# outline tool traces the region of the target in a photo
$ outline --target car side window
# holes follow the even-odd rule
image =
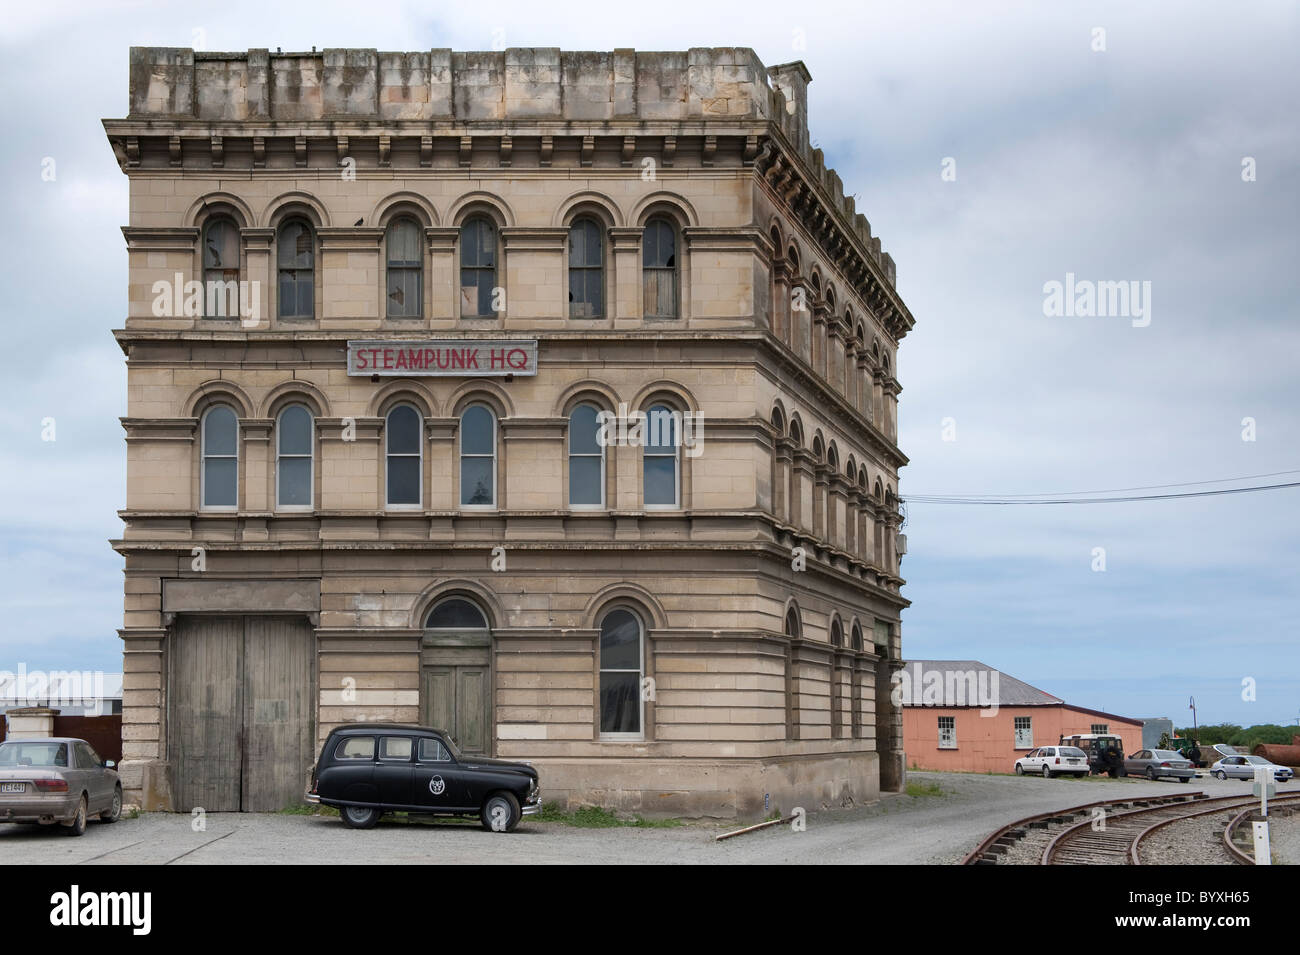
[[[411,737],[382,737],[380,744],[380,759],[385,760],[410,762],[412,756],[413,748],[413,741]]]
[[[421,762],[445,762],[451,760],[446,748],[440,740],[433,738],[421,738],[419,742],[419,752],[418,757]]]
[[[88,744],[82,743],[76,743],[75,748],[79,768],[98,768],[101,762],[91,749]]]
[[[1052,756],[1055,752],[1054,748],[1050,747],[1043,748],[1042,755],[1045,756]]]
[[[342,760],[373,760],[375,753],[375,746],[376,742],[374,737],[348,737],[341,741],[335,749],[335,758]]]

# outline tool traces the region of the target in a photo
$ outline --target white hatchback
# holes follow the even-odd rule
[[[1082,749],[1072,746],[1045,746],[1034,749],[1015,761],[1015,771],[1016,775],[1039,774],[1046,778],[1051,778],[1059,774],[1068,774],[1081,777],[1089,775],[1090,769],[1087,755]]]

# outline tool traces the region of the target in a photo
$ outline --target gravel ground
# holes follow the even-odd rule
[[[1144,839],[1141,844],[1141,858],[1144,865],[1235,865],[1223,847],[1222,837],[1225,826],[1242,809],[1234,809],[1172,823]]]
[[[1300,865],[1300,812],[1278,817],[1270,822],[1269,834],[1271,853],[1274,864]]]
[[[735,826],[706,824],[650,829],[628,828],[588,829],[524,820],[513,835],[486,833],[476,825],[447,821],[412,824],[386,821],[370,831],[347,830],[337,818],[280,814],[208,814],[206,832],[193,832],[187,814],[148,813],[110,826],[92,822],[85,836],[71,839],[51,830],[0,824],[0,855],[9,863],[165,864],[352,863],[420,864],[525,863],[539,864],[724,863],[951,864],[959,860],[991,831],[1016,818],[1097,800],[1151,793],[1189,792],[1199,785],[1217,796],[1234,791],[1213,778],[1188,785],[1140,780],[1072,779],[911,772],[907,775],[915,793],[938,787],[938,794],[892,794],[865,808],[809,814],[805,832],[782,825],[717,844],[713,836]]]

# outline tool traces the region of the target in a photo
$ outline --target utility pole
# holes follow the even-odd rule
[[[1197,723],[1196,707],[1194,697],[1189,697],[1189,707],[1193,713],[1193,734],[1192,738],[1194,744],[1199,734]]]

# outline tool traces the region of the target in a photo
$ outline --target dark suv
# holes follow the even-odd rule
[[[441,730],[402,724],[356,723],[340,726],[331,732],[314,769],[307,801],[337,807],[344,823],[351,828],[366,829],[374,827],[385,812],[396,811],[436,815],[478,815],[485,830],[512,832],[522,816],[541,812],[538,772],[529,764],[463,754]]]

